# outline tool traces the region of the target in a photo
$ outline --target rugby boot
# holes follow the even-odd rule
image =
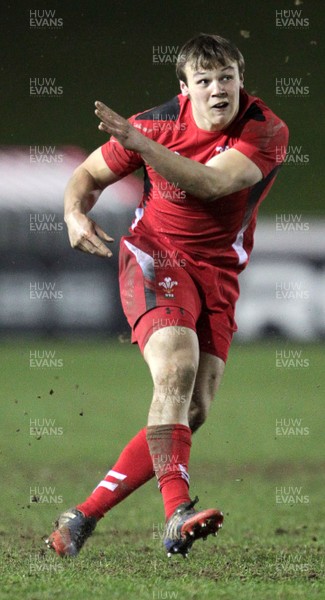
[[[56,529],[53,532],[45,541],[47,547],[54,550],[61,557],[77,555],[87,539],[92,533],[96,527],[97,519],[94,517],[87,517],[80,511],[75,508],[72,508],[61,514],[55,524]]]
[[[217,535],[218,531],[222,526],[223,520],[223,513],[216,509],[209,509],[198,512],[193,508],[198,501],[198,496],[192,501],[180,504],[165,524],[164,539],[164,545],[166,549],[168,558],[175,554],[181,554],[185,559],[191,547],[196,540],[201,538],[206,539],[208,535]]]

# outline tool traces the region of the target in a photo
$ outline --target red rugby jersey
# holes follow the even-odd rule
[[[221,131],[206,131],[199,128],[193,118],[190,99],[180,94],[162,105],[131,117],[129,121],[145,135],[180,155],[205,164],[214,156],[231,148],[235,148],[253,161],[261,170],[264,178],[255,185],[208,203],[199,200],[164,179],[134,151],[125,150],[113,136],[102,148],[102,154],[109,168],[116,174],[122,177],[143,166],[144,170],[144,194],[131,229],[138,234],[158,238],[165,247],[179,251],[197,261],[202,261],[219,266],[242,270],[247,264],[252,248],[258,207],[269,191],[284,159],[288,140],[288,127],[258,98],[249,95],[241,89],[239,113],[229,127]]]

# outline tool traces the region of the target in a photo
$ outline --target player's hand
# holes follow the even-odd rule
[[[91,219],[88,216],[77,212],[71,213],[64,219],[67,225],[70,243],[73,248],[92,254],[103,257],[112,257],[112,252],[103,241],[110,243],[115,240],[109,236]]]
[[[124,148],[141,153],[146,139],[138,130],[125,119],[101,102],[97,101],[95,103],[96,108],[95,112],[96,116],[100,119],[100,123],[98,127],[101,131],[104,131],[113,136],[119,141]]]

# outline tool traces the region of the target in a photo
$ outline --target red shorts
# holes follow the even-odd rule
[[[219,357],[226,362],[227,357],[233,334],[237,329],[234,317],[235,304],[239,295],[237,272],[219,268],[201,261],[197,261],[176,251],[167,250],[158,243],[156,239],[151,240],[135,234],[121,239],[120,254],[120,293],[124,311],[132,330],[132,343],[138,343],[142,352],[151,334],[155,331],[167,326],[189,327],[197,332],[200,350]]]

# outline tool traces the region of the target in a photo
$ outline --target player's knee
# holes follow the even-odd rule
[[[193,433],[199,429],[203,425],[206,420],[208,413],[208,409],[205,405],[195,404],[192,402],[189,409],[189,413],[188,417],[189,421],[189,425]]]
[[[159,422],[163,419],[169,419],[165,422],[178,422],[179,419],[186,419],[190,402],[196,374],[196,366],[194,362],[189,360],[184,361],[176,360],[164,365],[156,373],[154,379],[154,394],[150,409],[150,419]]]
[[[189,424],[193,433],[202,426],[206,420],[209,412],[209,410],[215,396],[217,385],[217,378],[213,372],[209,376],[208,380],[205,380],[205,385],[203,386],[195,387],[194,392],[192,396],[188,414]]]
[[[210,404],[212,400],[217,391],[218,388],[221,375],[220,374],[214,371],[209,374],[207,385],[208,387],[208,393],[211,399],[210,400]]]
[[[184,358],[179,358],[164,364],[154,376],[154,385],[155,389],[171,388],[173,389],[188,390],[192,389],[195,379],[197,370],[197,366],[193,360]]]

